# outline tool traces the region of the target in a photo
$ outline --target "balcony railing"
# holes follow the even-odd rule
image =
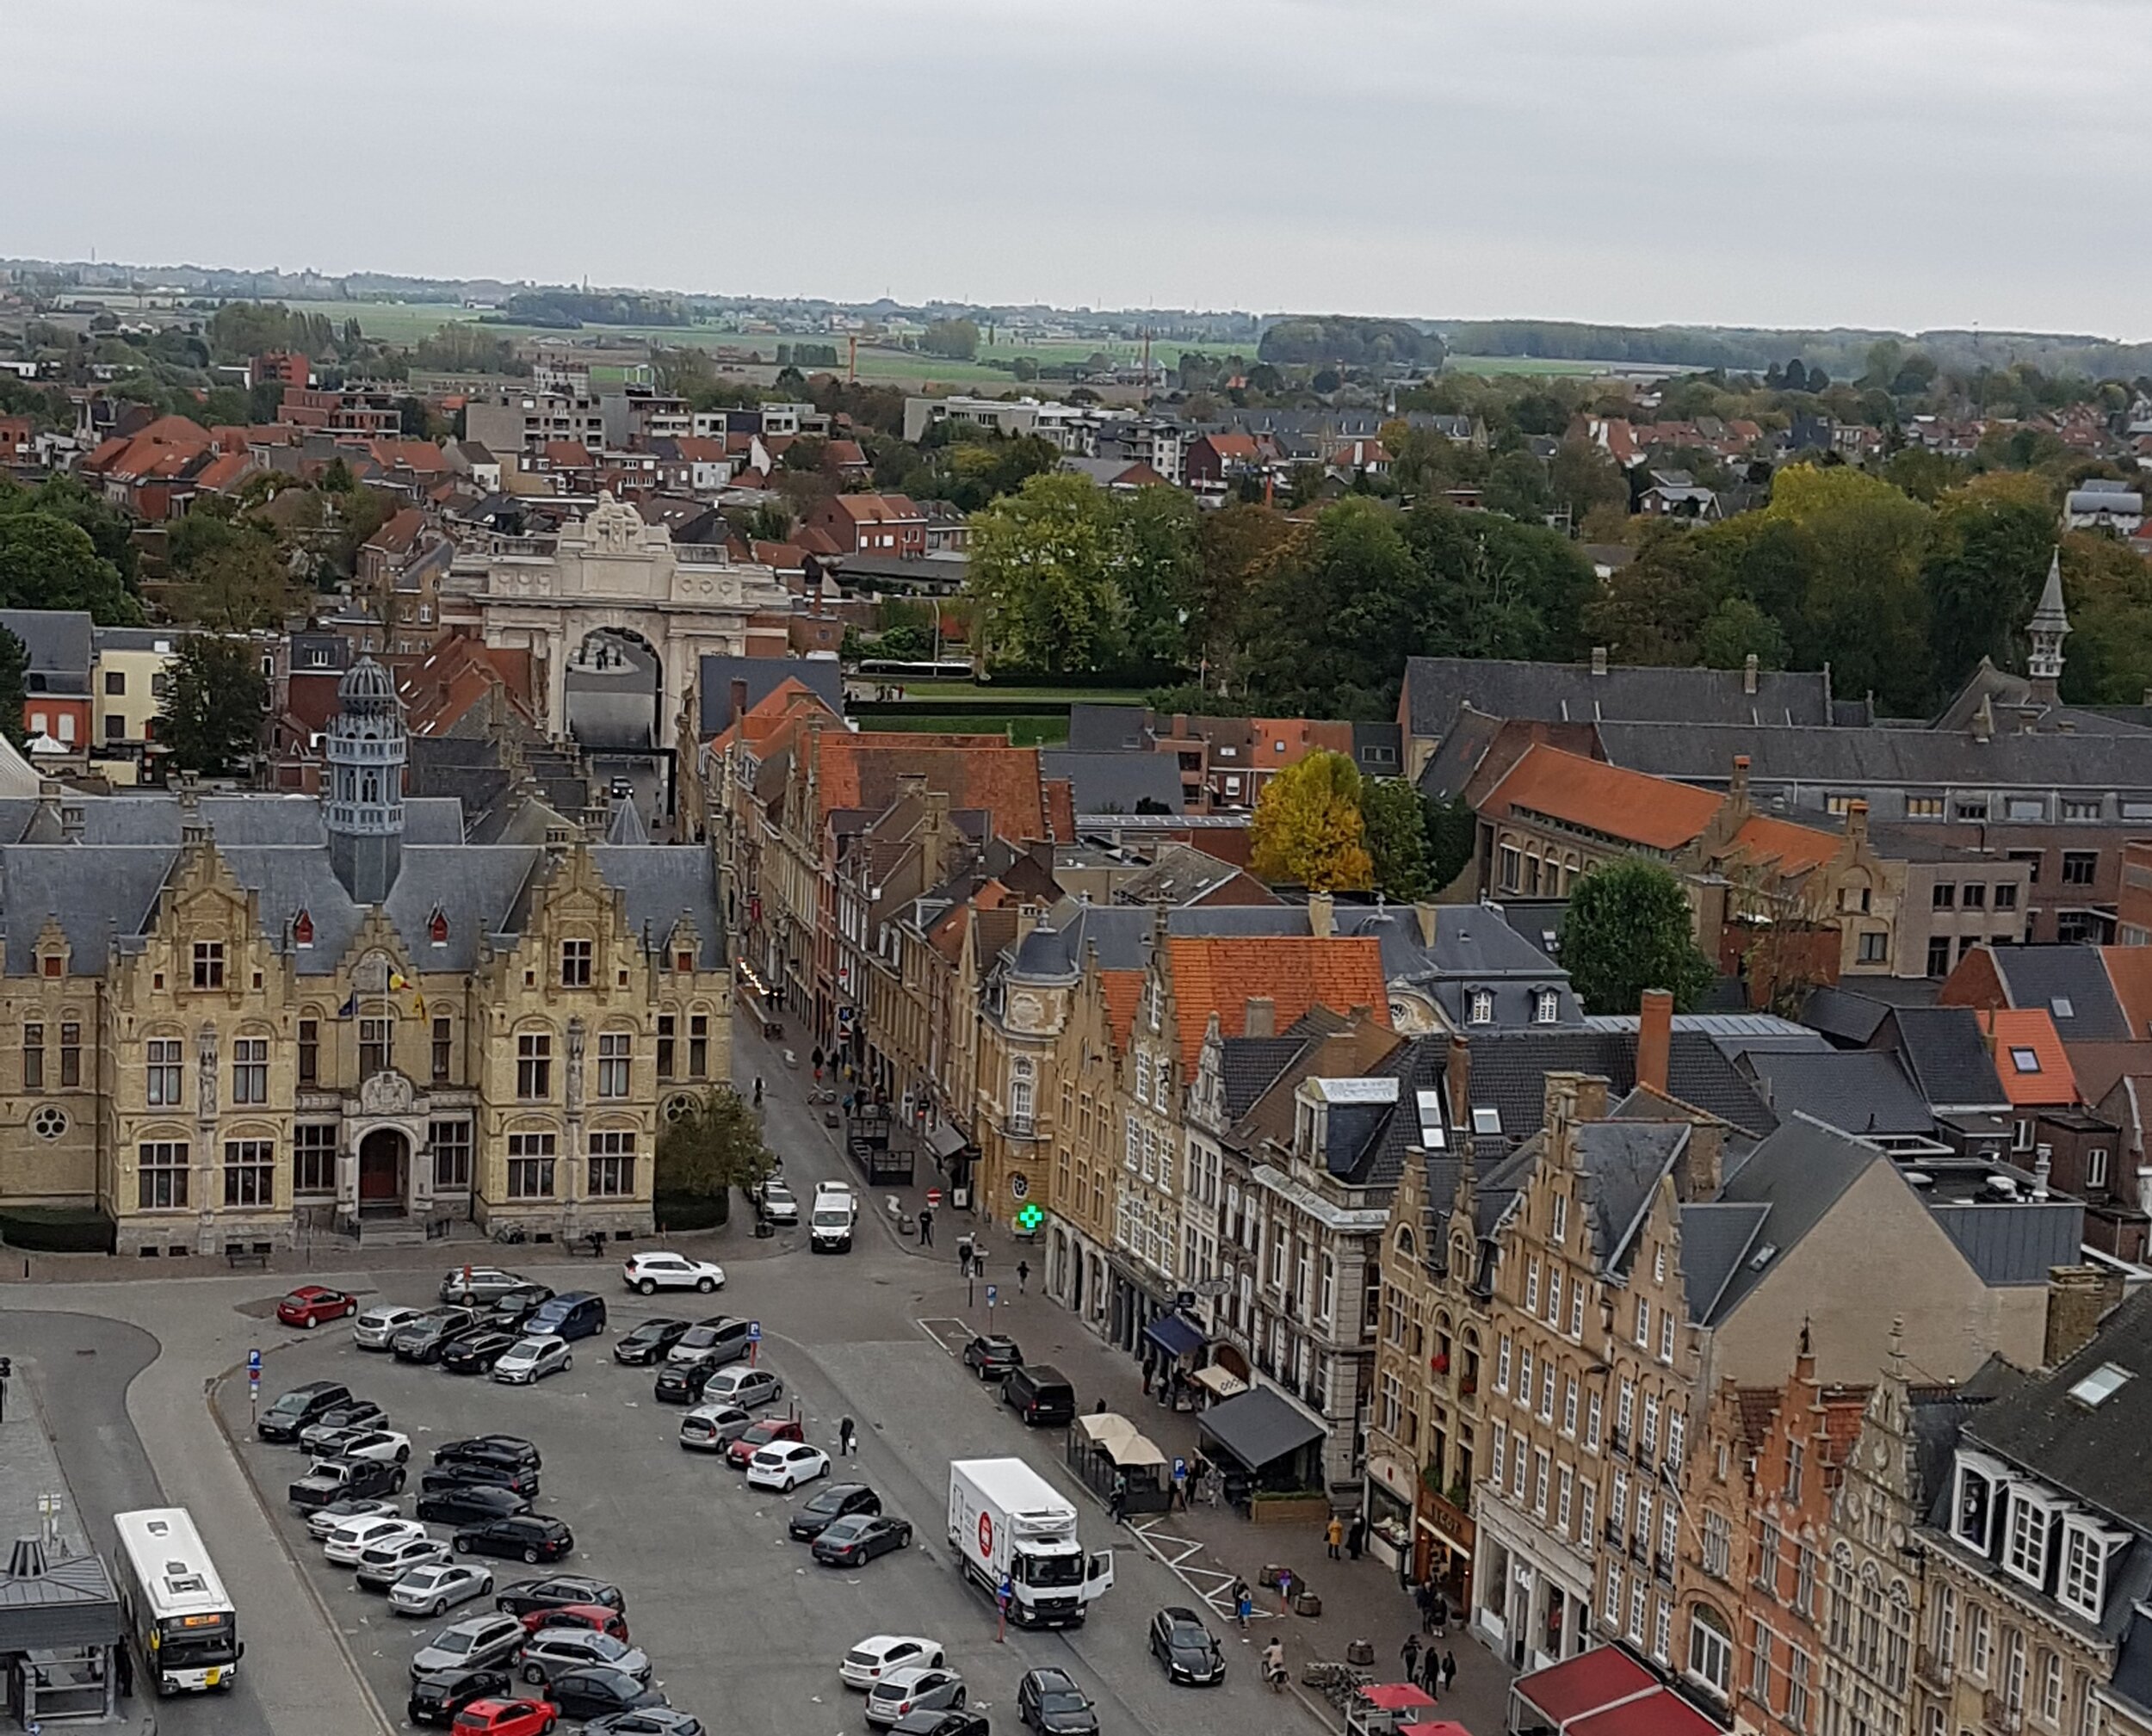
[[[2013,1708],[2002,1694],[1989,1690],[1982,1696],[1982,1722],[1996,1736],[2019,1736],[2025,1727],[2025,1714],[2022,1707]]]
[[[1916,1652],[1914,1674],[1923,1684],[1939,1692],[1947,1692],[1952,1685],[1952,1671],[1942,1661],[1933,1648],[1921,1646]]]

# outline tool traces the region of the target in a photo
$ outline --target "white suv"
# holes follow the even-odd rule
[[[678,1254],[665,1251],[646,1251],[630,1255],[622,1266],[623,1280],[628,1288],[648,1296],[661,1288],[696,1290],[708,1294],[723,1288],[727,1278],[722,1267],[715,1263],[690,1260]]]

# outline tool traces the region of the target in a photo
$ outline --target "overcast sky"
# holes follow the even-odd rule
[[[0,195],[0,254],[573,281],[752,293],[1728,324],[2019,327],[2151,337],[2143,178],[2152,38],[2143,0],[30,0],[7,8],[13,168]]]

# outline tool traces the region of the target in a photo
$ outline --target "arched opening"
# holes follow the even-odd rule
[[[378,1127],[362,1137],[358,1151],[358,1204],[362,1213],[391,1214],[400,1212],[406,1195],[410,1154],[409,1140],[399,1130]]]
[[[664,740],[662,658],[647,639],[628,629],[603,628],[587,634],[570,658],[565,672],[565,697],[569,732],[587,751],[646,754]]]

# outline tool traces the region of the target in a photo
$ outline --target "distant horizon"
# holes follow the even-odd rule
[[[1463,324],[1529,324],[1641,331],[1690,331],[1705,332],[1781,332],[1821,336],[2027,337],[2127,346],[2152,340],[2087,330],[1935,324],[1908,326],[1865,325],[1844,320],[1824,325],[1737,320],[1623,319],[1530,312],[1438,314],[1370,312],[1345,307],[1277,307],[1069,304],[1037,300],[982,302],[939,296],[914,300],[881,295],[857,299],[819,293],[792,293],[605,281],[591,276],[586,292],[797,306],[824,306],[844,311],[868,308],[883,301],[908,311],[1030,311],[1097,319],[1153,315],[1210,319],[1243,318],[1263,323],[1293,318],[1337,317],[1398,320],[1437,329]],[[125,258],[67,258],[0,254],[0,269],[72,271],[186,272],[238,276],[314,276],[333,284],[371,276],[422,285],[492,285],[510,292],[586,291],[586,283],[481,273],[456,276],[437,272],[388,271],[374,265],[335,271],[315,265],[223,264],[182,260],[145,262]],[[353,296],[348,306],[424,302],[424,296],[377,288]],[[305,301],[308,306],[340,305],[339,297],[308,298],[275,288],[247,298]],[[232,292],[185,291],[182,287],[145,281],[135,287],[146,294],[169,290],[238,300]]]

